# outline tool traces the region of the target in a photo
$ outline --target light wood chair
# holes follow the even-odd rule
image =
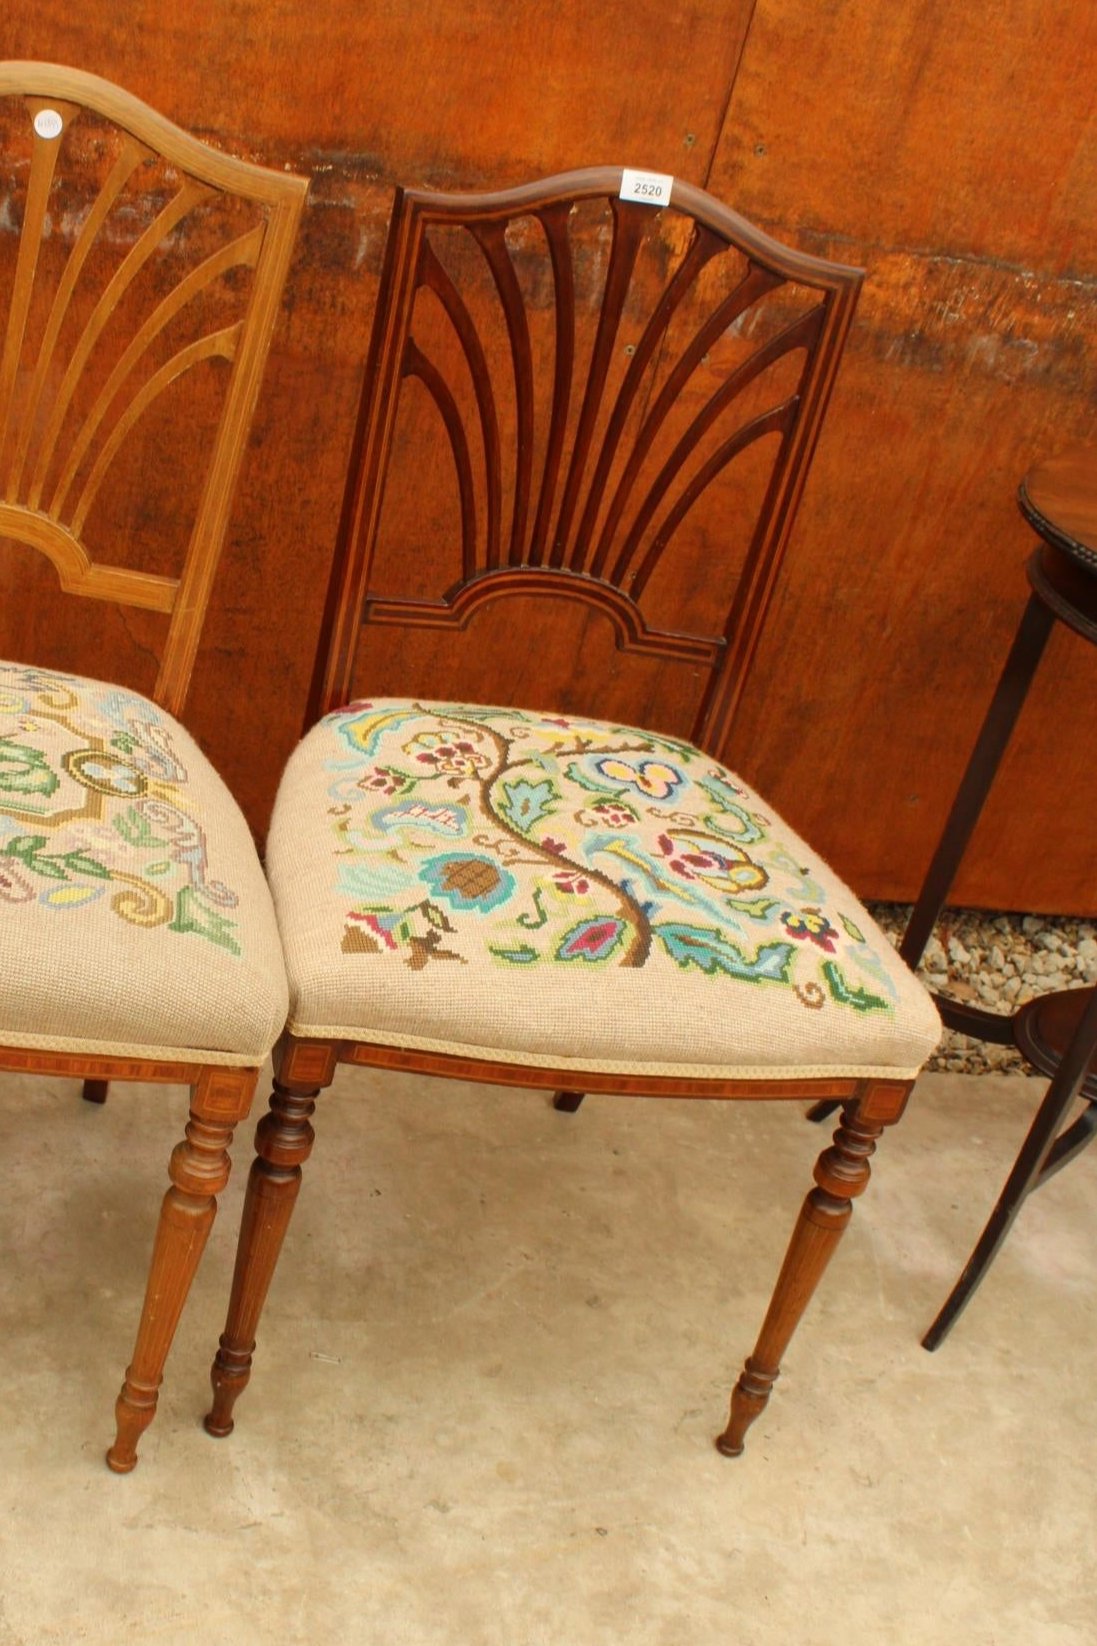
[[[683,1098],[841,1100],[844,1115],[800,1216],[761,1336],[735,1391],[720,1449],[734,1455],[767,1398],[787,1342],[867,1180],[876,1139],[899,1115],[940,1027],[930,1001],[850,892],[753,790],[721,763],[794,518],[860,285],[861,272],[787,249],[699,190],[676,181],[666,209],[623,198],[630,179],[603,167],[488,196],[399,192],[390,232],[310,716],[318,720],[288,763],[268,843],[268,864],[291,983],[289,1031],[278,1051],[271,1111],[259,1126],[226,1329],[214,1366],[210,1433],[228,1434],[234,1400],[248,1380],[257,1325],[310,1149],[315,1098],[343,1063],[555,1090]]]
[[[0,1070],[85,1078],[87,1096],[101,1099],[111,1079],[190,1085],[190,1124],[173,1152],[135,1348],[117,1404],[117,1436],[107,1460],[120,1473],[135,1466],[137,1440],[154,1415],[163,1365],[227,1175],[232,1128],[249,1110],[259,1067],[284,1020],[286,993],[273,910],[247,825],[218,776],[177,719],[188,689],[307,183],[227,156],[192,138],[124,91],[90,74],[32,61],[0,63],[0,158],[11,232],[0,234],[0,576],[4,586],[5,644],[21,659],[0,664]],[[160,662],[151,697],[26,659],[17,582],[38,554],[51,563],[61,592],[160,615]],[[51,632],[35,618],[31,639]]]

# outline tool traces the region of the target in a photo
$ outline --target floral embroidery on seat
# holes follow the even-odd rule
[[[137,927],[162,926],[175,933],[196,935],[232,953],[240,954],[236,925],[225,913],[238,905],[238,893],[210,875],[205,833],[188,809],[187,774],[172,746],[170,726],[154,704],[130,692],[67,675],[13,664],[0,664],[0,899],[66,913],[106,898],[114,915]]]
[[[677,740],[630,728],[511,710],[392,701],[351,705],[326,720],[349,755],[331,759],[330,816],[346,908],[342,947],[345,954],[391,958],[418,970],[437,960],[463,963],[485,953],[500,967],[643,968],[658,954],[684,971],[766,987],[790,987],[806,1010],[838,1007],[859,1013],[891,1011],[897,993],[885,966],[852,918],[831,906],[813,870],[792,854],[750,792],[700,750]]]

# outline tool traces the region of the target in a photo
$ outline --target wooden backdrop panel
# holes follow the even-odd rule
[[[533,9],[496,0],[355,8],[330,0],[199,0],[176,12],[145,0],[122,8],[11,0],[0,19],[0,55],[51,58],[107,75],[227,151],[311,174],[313,182],[186,716],[262,834],[283,760],[299,733],[394,183],[495,188],[577,164],[616,160],[673,172],[704,185],[793,244],[868,266],[869,279],[779,593],[727,758],[760,783],[865,895],[909,896],[917,884],[1027,593],[1022,570],[1031,540],[1012,502],[1017,481],[1034,457],[1091,434],[1097,292],[1089,230],[1097,197],[1090,93],[1097,69],[1097,13],[1048,0],[946,1],[689,0],[670,11],[650,0]],[[1092,648],[1056,636],[959,891],[964,898],[1003,908],[1097,910],[1092,828],[1097,779],[1088,755],[1097,664]],[[146,684],[159,620],[152,614],[58,616],[66,602],[38,575],[14,588],[4,580],[0,648],[57,646],[65,665]],[[565,615],[547,620],[542,688],[569,677],[560,660],[574,644],[597,672],[603,639]],[[458,667],[458,658],[376,655],[378,690]],[[658,723],[688,711],[689,681],[651,679],[642,689]]]
[[[1023,569],[1034,540],[1015,508],[1016,485],[1032,462],[1079,438],[1097,438],[1092,409],[1097,375],[1097,283],[1092,238],[1078,227],[1092,220],[1097,183],[1092,87],[1097,69],[1097,12],[1035,0],[956,8],[930,0],[898,8],[884,0],[836,0],[823,31],[812,0],[759,0],[712,175],[711,188],[798,245],[863,264],[869,275],[777,600],[728,754],[867,897],[909,896],[917,889],[1029,592]],[[1002,908],[1090,912],[1097,908],[1097,770],[1091,756],[1097,696],[1097,651],[1064,634],[1053,643],[955,891],[956,900]],[[811,59],[813,93],[775,65]]]

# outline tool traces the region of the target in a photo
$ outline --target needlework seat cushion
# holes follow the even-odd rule
[[[17,664],[0,663],[0,1045],[182,1059],[193,1055],[243,1066],[261,1061],[285,1023],[286,982],[271,899],[247,824],[224,784],[184,728],[151,700],[108,684]]]
[[[595,721],[480,706],[379,700],[336,711],[313,728],[288,763],[276,804],[266,857],[291,984],[290,1029],[300,1036],[369,1041],[534,1065],[619,1072],[773,1078],[837,1074],[913,1077],[937,1041],[941,1027],[931,1000],[848,889],[751,789],[712,758],[676,739]]]

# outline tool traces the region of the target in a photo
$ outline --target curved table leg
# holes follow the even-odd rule
[[[923,1346],[930,1352],[939,1346],[984,1276],[1011,1227],[1027,1195],[1040,1184],[1041,1174],[1054,1148],[1062,1119],[1077,1095],[1097,1048],[1097,994],[1095,990],[1046,1094],[987,1225],[949,1297],[923,1339]]]

